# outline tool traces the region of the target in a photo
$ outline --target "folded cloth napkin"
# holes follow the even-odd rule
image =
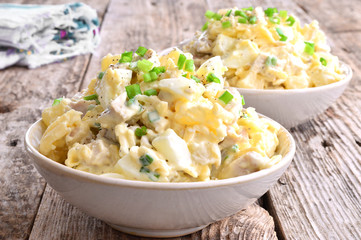
[[[94,51],[100,41],[99,28],[99,21],[95,10],[84,3],[76,3],[61,5],[31,5],[9,4],[0,4],[0,69],[13,65],[20,65],[35,68],[48,63],[63,61],[77,55],[84,54]]]

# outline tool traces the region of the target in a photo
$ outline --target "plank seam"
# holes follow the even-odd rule
[[[34,216],[31,222],[31,227],[28,235],[26,239],[27,240],[29,239],[33,231],[35,220],[38,215],[39,209],[42,202],[45,191],[47,184],[46,182],[44,185],[43,191],[42,191],[38,205],[36,209],[36,214],[34,214]]]

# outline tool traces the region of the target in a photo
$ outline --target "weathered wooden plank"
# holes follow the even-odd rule
[[[204,20],[202,16],[206,9],[206,4],[195,1],[161,1],[153,2],[116,0],[111,2],[103,24],[101,33],[103,43],[92,58],[82,87],[86,87],[87,82],[99,71],[100,59],[109,52],[116,53],[136,48],[140,45],[151,47],[158,50],[174,45],[186,38],[191,37],[194,31],[202,26]],[[51,188],[47,187],[34,224],[30,239],[113,239],[138,239],[129,235],[115,231],[97,219],[87,216],[77,209],[64,202]],[[274,225],[272,219],[266,211],[257,205],[254,205],[232,217],[211,225],[200,232],[177,239],[275,239]],[[200,16],[198,19],[193,16]],[[135,16],[131,17],[134,12]]]
[[[116,239],[147,239],[145,238],[140,238],[123,233],[115,230],[98,219],[88,216],[66,202],[53,190],[49,187],[47,187],[41,204],[39,210],[39,215],[37,216],[33,230],[30,236],[30,240],[34,240],[51,239],[55,240],[60,239],[74,240],[79,239],[105,239],[109,240]],[[189,239],[245,239],[277,239],[274,229],[273,220],[271,216],[262,208],[258,204],[253,204],[248,208],[232,216],[215,223],[196,233],[186,236],[172,239],[184,240]]]
[[[32,165],[30,160],[27,156],[23,147],[23,140],[25,132],[29,125],[40,117],[41,113],[41,109],[50,104],[51,99],[70,93],[75,93],[77,89],[73,86],[79,86],[89,60],[89,55],[87,56],[81,56],[63,63],[48,65],[37,69],[31,70],[19,67],[13,67],[1,71],[0,78],[0,121],[4,124],[0,124],[0,182],[1,186],[0,191],[0,239],[25,239],[29,236],[42,195],[45,186],[45,182],[39,175]],[[90,4],[97,9],[100,17],[104,14],[106,2],[91,1]],[[58,3],[58,1],[45,1],[45,4],[49,4]]]

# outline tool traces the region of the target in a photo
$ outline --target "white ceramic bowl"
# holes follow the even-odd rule
[[[33,161],[36,168],[54,190],[58,192],[65,200],[92,216],[101,219],[117,230],[140,236],[161,237],[172,237],[184,235],[197,231],[216,221],[233,214],[243,209],[260,197],[277,181],[292,161],[295,151],[295,143],[290,133],[283,127],[279,133],[280,145],[276,152],[284,156],[279,163],[270,168],[246,175],[228,179],[204,182],[184,183],[168,183],[146,182],[109,178],[88,173],[73,169],[58,163],[40,154],[37,149],[45,127],[40,119],[30,127],[25,136],[25,143],[26,149]]]
[[[299,89],[277,90],[249,89],[237,88],[240,93],[245,97],[246,107],[254,107],[256,111],[265,115],[271,118],[288,128],[298,125],[316,116],[324,111],[342,94],[352,78],[352,70],[349,65],[341,62],[341,68],[345,74],[345,78],[338,82],[314,88]]]

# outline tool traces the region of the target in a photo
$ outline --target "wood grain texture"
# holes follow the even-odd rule
[[[62,96],[75,93],[80,84],[88,63],[90,55],[85,56],[80,56],[74,59],[61,63],[48,65],[34,70],[30,70],[20,67],[12,67],[1,71],[0,78],[0,120],[3,124],[0,125],[0,199],[0,239],[25,239],[29,236],[45,186],[45,182],[36,171],[25,152],[23,145],[23,139],[26,131],[30,124],[34,122],[41,117],[41,110],[45,107],[51,104],[52,99]],[[98,15],[102,16],[105,10],[106,2],[100,3],[91,0],[90,4],[98,10]],[[45,4],[59,3],[56,1],[44,1]]]
[[[34,227],[29,239],[32,240],[45,240],[49,239],[56,240],[66,239],[69,240],[86,239],[90,240],[95,239],[108,239],[106,240],[119,239],[129,240],[136,239],[148,239],[146,238],[141,238],[126,234],[115,230],[103,222],[95,218],[89,216],[67,203],[51,188],[47,187],[35,221]],[[194,240],[231,239],[240,239],[244,240],[251,239],[267,239],[272,240],[277,239],[272,218],[267,211],[256,204],[254,204],[246,209],[232,216],[210,225],[201,231],[183,237],[173,238],[171,239],[185,240],[190,239]]]

